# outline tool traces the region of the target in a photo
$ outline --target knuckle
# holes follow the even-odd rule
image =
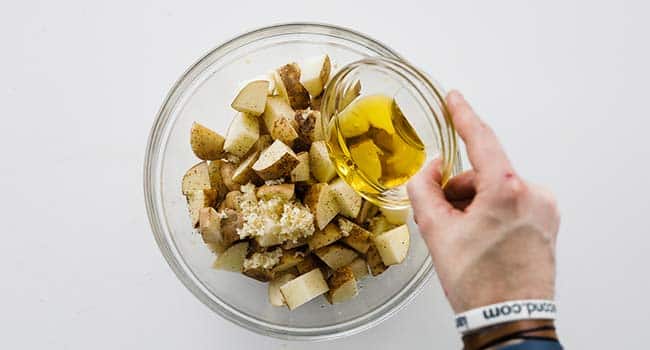
[[[509,203],[515,203],[521,201],[527,194],[527,187],[524,181],[519,178],[514,176],[508,178],[501,184],[499,192],[499,198],[502,202]]]

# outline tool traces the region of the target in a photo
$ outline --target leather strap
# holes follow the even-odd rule
[[[555,340],[558,339],[555,329],[553,320],[521,320],[501,324],[489,327],[467,334],[463,336],[464,350],[480,350],[510,340],[520,338],[529,338]]]

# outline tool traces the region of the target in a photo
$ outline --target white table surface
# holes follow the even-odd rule
[[[308,345],[266,338],[243,330],[211,313],[180,284],[158,251],[146,219],[141,182],[144,152],[149,129],[163,98],[178,76],[207,50],[238,33],[267,24],[290,21],[322,21],[350,27],[384,41],[449,87],[459,88],[497,132],[520,173],[532,181],[546,184],[557,193],[563,215],[558,252],[559,333],[569,349],[641,348],[650,323],[647,298],[650,292],[648,246],[650,156],[648,98],[650,82],[648,2],[616,1],[520,1],[432,2],[403,0],[385,5],[361,1],[271,1],[199,2],[158,0],[154,1],[113,1],[94,4],[90,1],[5,1],[0,6],[1,80],[0,175],[0,211],[3,225],[0,252],[0,349],[299,349]],[[313,349],[452,349],[460,346],[447,305],[436,280],[432,282],[419,297],[396,316],[372,330],[346,339],[310,345]]]

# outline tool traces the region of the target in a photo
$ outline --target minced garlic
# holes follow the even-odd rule
[[[249,258],[244,260],[243,267],[245,270],[252,269],[261,268],[266,269],[270,269],[279,263],[280,259],[283,254],[282,248],[278,248],[272,251],[261,253],[255,253]]]
[[[315,230],[313,222],[313,214],[302,204],[293,200],[288,201],[279,197],[274,197],[267,200],[257,200],[255,196],[255,187],[251,184],[241,186],[242,197],[242,201],[240,205],[244,221],[243,226],[236,231],[242,239],[249,237],[262,237],[266,235],[271,235],[278,236],[269,241],[277,241],[280,243],[289,240],[296,242],[299,238],[311,236]]]

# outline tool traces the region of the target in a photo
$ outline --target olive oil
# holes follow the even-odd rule
[[[354,189],[365,194],[378,194],[404,184],[413,175],[420,169],[426,157],[424,145],[413,128],[405,117],[394,99],[384,95],[370,95],[356,99],[336,116],[330,126],[328,144],[330,148],[331,156],[339,172]]]

